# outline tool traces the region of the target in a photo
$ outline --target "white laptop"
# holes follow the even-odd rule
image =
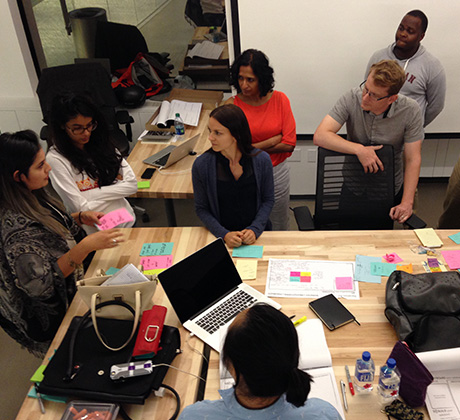
[[[158,168],[167,168],[180,160],[186,156],[193,152],[197,142],[201,134],[199,133],[177,146],[172,145],[168,146],[157,153],[144,160],[143,162],[150,165],[154,166]]]
[[[258,302],[265,302],[280,310],[281,305],[244,283],[242,281],[236,268],[222,239],[218,239],[159,274],[158,277],[169,300],[183,326],[217,351],[221,349],[226,332],[234,317],[242,310]]]

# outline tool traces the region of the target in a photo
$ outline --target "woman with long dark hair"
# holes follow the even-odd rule
[[[5,133],[0,135],[0,325],[10,336],[36,355],[43,355],[47,350],[57,330],[76,291],[76,281],[83,277],[83,264],[88,255],[95,250],[114,247],[123,240],[120,230],[114,229],[98,232],[85,237],[81,224],[94,225],[102,214],[97,212],[85,211],[67,214],[62,203],[50,196],[44,189],[48,183],[51,168],[45,159],[45,154],[34,132],[27,130],[14,133]]]
[[[211,112],[208,126],[211,148],[201,156],[197,158],[192,168],[192,175],[196,213],[208,229],[217,237],[222,237],[228,246],[237,247],[243,244],[253,244],[264,230],[270,227],[269,216],[274,203],[273,182],[273,173],[269,156],[264,152],[254,149],[251,143],[251,134],[247,120],[242,110],[234,105],[225,105],[215,109]]]
[[[298,369],[299,355],[299,346],[297,333],[291,320],[284,314],[267,304],[256,304],[237,315],[228,330],[222,352],[223,363],[235,380],[234,388],[220,391],[222,399],[215,401],[202,401],[185,408],[179,420],[195,419],[212,420],[224,419],[229,420],[251,419],[256,420],[282,420],[306,419],[341,420],[341,416],[332,405],[318,398],[307,398],[310,391],[311,377],[307,372]]]
[[[87,97],[69,94],[56,97],[53,103],[50,121],[51,135],[53,145],[47,154],[47,159],[53,170],[50,175],[53,187],[61,198],[69,212],[92,210],[106,213],[121,208],[126,208],[135,220],[134,212],[125,198],[137,192],[137,180],[130,166],[115,147],[111,141],[107,124],[104,117],[94,104]],[[96,227],[89,226],[84,228],[87,233],[96,232]],[[120,225],[119,227],[133,227],[134,221]]]

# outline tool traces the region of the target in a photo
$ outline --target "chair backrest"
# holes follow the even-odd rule
[[[37,92],[43,116],[43,121],[48,125],[53,99],[59,94],[70,92],[85,95],[91,98],[95,104],[101,111],[105,117],[114,142],[121,153],[126,153],[129,149],[129,143],[127,138],[118,126],[115,109],[119,104],[111,85],[110,77],[101,64],[88,62],[89,63],[73,64],[47,68],[43,70],[38,83]]]
[[[113,74],[116,70],[127,68],[139,52],[146,53],[149,51],[144,37],[136,26],[111,22],[106,22],[98,21],[97,26],[95,45],[95,58],[108,58],[110,61],[110,67]]]
[[[340,229],[344,230],[369,229],[393,229],[393,222],[389,216],[389,212],[394,202],[394,163],[393,146],[386,145],[376,153],[384,166],[384,170],[376,173],[365,173],[363,167],[356,156],[331,151],[318,147],[317,180],[315,210],[314,220],[316,229],[333,230]]]

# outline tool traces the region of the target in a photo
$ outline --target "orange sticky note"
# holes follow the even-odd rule
[[[413,274],[413,268],[412,263],[406,265],[400,264],[397,265],[396,270],[402,271]]]

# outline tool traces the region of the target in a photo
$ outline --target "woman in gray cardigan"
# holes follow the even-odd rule
[[[225,105],[215,109],[211,112],[208,126],[211,148],[198,158],[193,165],[192,172],[196,213],[207,228],[217,237],[222,237],[228,246],[237,247],[243,244],[253,244],[263,231],[271,227],[269,218],[274,202],[273,172],[270,158],[267,153],[254,148],[251,143],[251,134],[247,120],[242,110],[234,105]]]

